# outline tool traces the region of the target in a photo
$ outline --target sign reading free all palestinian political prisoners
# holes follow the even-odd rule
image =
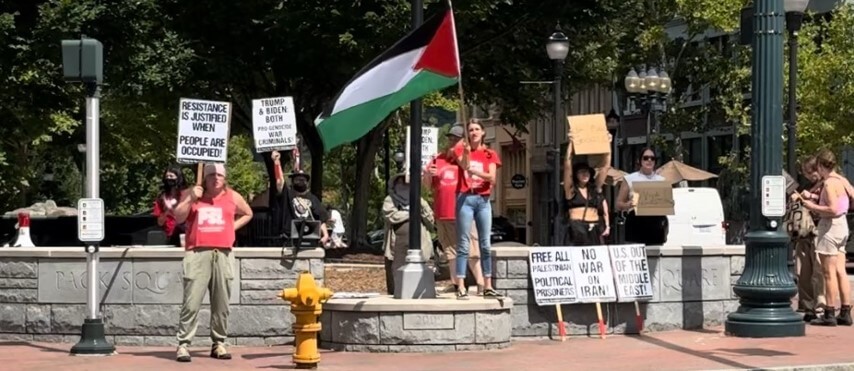
[[[641,244],[634,244],[630,245],[610,245],[611,261],[615,275],[618,301],[623,302],[628,302],[651,299],[653,295],[649,268],[645,246]]]
[[[191,99],[181,99],[178,130],[177,161],[181,163],[214,162],[225,163],[227,158],[227,150],[231,113],[231,104],[227,102],[212,101]]]
[[[253,126],[254,132],[255,148],[258,153],[279,150],[288,150],[293,149],[296,145],[296,135],[297,133],[293,97],[278,97],[253,100]]]
[[[529,261],[530,271],[536,303],[542,305],[568,304],[577,302],[575,279],[571,262],[570,247],[540,247],[529,250]]]

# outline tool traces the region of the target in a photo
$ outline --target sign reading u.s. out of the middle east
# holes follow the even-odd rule
[[[178,162],[183,163],[212,162],[224,163],[227,159],[227,149],[231,116],[231,104],[226,102],[189,99],[180,99],[180,106],[177,150],[176,157]]]
[[[297,135],[295,111],[293,97],[278,97],[274,98],[257,99],[252,101],[254,138],[256,151],[260,153],[278,150],[288,150],[293,149],[296,145],[296,135]]]
[[[529,260],[530,272],[535,300],[538,305],[547,305],[568,304],[577,302],[577,295],[570,250],[573,247],[540,247],[529,250]]]
[[[630,245],[614,245],[610,246],[611,258],[611,262],[615,276],[618,301],[623,302],[628,302],[652,299],[653,294],[649,266],[647,258],[645,245],[639,244],[632,244]]]

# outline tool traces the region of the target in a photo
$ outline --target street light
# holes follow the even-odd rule
[[[787,136],[788,140],[787,153],[787,171],[793,176],[797,175],[796,154],[795,154],[797,139],[796,133],[797,117],[796,97],[797,65],[797,59],[798,47],[797,36],[802,24],[804,13],[809,3],[809,0],[784,0],[784,7],[786,14],[786,23],[788,32],[789,60],[789,79],[788,114],[789,118],[787,128]]]
[[[782,175],[782,111],[779,106],[782,99],[783,53],[783,0],[755,0],[754,20],[752,67],[750,186],[750,228],[745,237],[745,264],[743,272],[733,288],[734,293],[740,297],[740,308],[728,315],[725,326],[726,333],[740,337],[772,337],[805,336],[804,320],[791,308],[791,298],[798,292],[787,266],[786,252],[789,241],[788,235],[781,230],[781,218],[785,210],[785,179]]]
[[[402,150],[398,150],[394,155],[394,161],[397,163],[398,167],[398,171],[402,171],[404,168],[405,154]]]
[[[562,132],[560,129],[563,116],[561,110],[561,80],[564,67],[564,63],[569,51],[569,42],[567,37],[561,30],[560,24],[557,24],[554,32],[548,39],[546,46],[548,57],[554,62],[554,116],[553,139],[552,158],[553,162],[552,175],[552,182],[554,195],[553,212],[553,231],[552,229],[553,246],[562,246],[560,229],[561,225],[560,210],[561,199],[560,184],[561,159],[560,152],[560,148],[561,140],[558,133]]]
[[[659,122],[657,118],[658,114],[665,111],[666,107],[666,97],[670,94],[672,87],[672,82],[667,72],[663,70],[659,71],[655,67],[651,67],[645,71],[642,67],[639,74],[633,67],[628,73],[624,79],[624,84],[629,97],[637,99],[643,115],[647,117],[647,145],[651,145],[650,137],[651,133],[660,134]]]

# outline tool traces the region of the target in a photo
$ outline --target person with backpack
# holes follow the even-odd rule
[[[804,312],[804,322],[810,322],[818,318],[823,312],[823,307],[826,303],[824,292],[824,280],[820,263],[815,250],[815,224],[814,215],[808,211],[797,193],[793,193],[790,198],[784,218],[784,225],[793,245],[795,255],[798,292],[798,310]],[[804,177],[813,184],[804,191],[808,194],[820,191],[822,185],[817,169],[817,161],[815,156],[809,156],[801,162],[801,171]]]

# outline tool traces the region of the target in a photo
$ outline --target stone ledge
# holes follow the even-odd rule
[[[452,294],[441,294],[435,299],[395,299],[390,296],[383,296],[371,298],[343,299],[331,299],[323,304],[323,311],[350,312],[407,312],[411,311],[424,312],[466,312],[508,309],[513,307],[513,299],[507,298],[501,300],[472,297],[468,300],[459,300]]]
[[[666,256],[717,256],[744,255],[745,251],[744,245],[727,245],[723,246],[647,246],[647,257]],[[531,247],[527,246],[493,246],[491,251],[493,256],[498,259],[527,259]]]
[[[160,247],[128,246],[126,247],[101,247],[99,257],[103,259],[131,258],[142,259],[148,258],[153,259],[178,259],[183,258],[185,250],[175,247]],[[7,257],[67,258],[74,258],[85,259],[87,254],[83,251],[83,247],[20,247],[16,248],[9,247],[0,249],[0,258]],[[239,259],[246,258],[294,258],[292,249],[275,247],[235,247],[234,252],[235,257]],[[325,257],[325,251],[319,248],[308,250],[302,250],[294,257],[298,259],[321,259]]]
[[[320,345],[322,349],[328,349],[336,351],[357,352],[394,353],[418,353],[460,351],[480,351],[502,349],[508,348],[512,345],[510,341],[498,343],[482,344],[459,344],[437,345],[376,345],[354,344],[343,344],[323,341]]]

